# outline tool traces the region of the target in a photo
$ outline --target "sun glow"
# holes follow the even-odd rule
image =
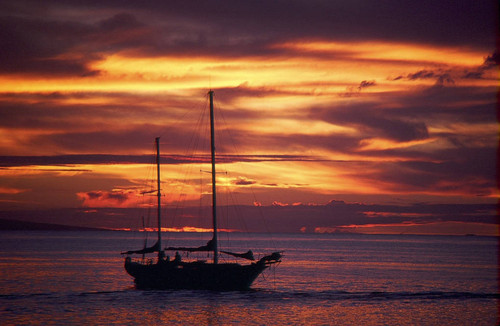
[[[498,137],[495,109],[498,74],[498,53],[481,40],[436,42],[438,35],[420,35],[421,29],[391,33],[386,29],[374,29],[374,34],[352,30],[341,36],[343,29],[327,31],[328,21],[303,28],[273,31],[248,22],[246,14],[240,18],[248,25],[222,29],[219,20],[208,23],[171,12],[167,19],[147,6],[136,12],[121,8],[87,6],[80,10],[55,5],[26,19],[17,10],[8,20],[12,22],[12,43],[6,47],[6,68],[0,72],[0,152],[5,161],[0,164],[0,203],[9,203],[9,208],[76,207],[86,210],[123,212],[156,207],[154,158],[148,161],[154,137],[162,136],[161,200],[167,211],[177,204],[195,210],[198,205],[210,206],[211,185],[208,146],[199,155],[187,152],[209,144],[208,117],[201,119],[193,113],[207,109],[207,89],[215,89],[216,108],[223,112],[216,119],[217,180],[220,203],[234,194],[240,206],[258,204],[265,208],[300,208],[299,203],[328,203],[332,200],[363,201],[370,197],[385,203],[445,202],[492,203],[498,194],[495,182],[495,159]],[[354,223],[339,228],[400,233],[400,225]],[[188,219],[198,213],[190,213],[166,232],[208,232]],[[324,216],[317,232],[337,232],[336,216]],[[364,217],[374,220],[393,217],[369,211]],[[57,25],[68,27],[68,36],[53,29]],[[423,216],[399,214],[412,221]],[[47,28],[35,32],[34,21]],[[280,222],[293,220],[288,215]],[[254,28],[262,33],[249,33]]]

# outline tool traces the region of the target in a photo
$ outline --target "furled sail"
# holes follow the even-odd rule
[[[225,251],[221,251],[221,253],[224,253],[235,257],[242,258],[254,261],[255,259],[252,251],[250,250],[245,253],[236,253]]]
[[[263,257],[258,261],[261,262],[271,264],[277,263],[281,262],[282,254],[279,252],[274,252],[270,255],[268,255]]]
[[[145,254],[149,253],[158,252],[160,249],[159,243],[157,241],[153,246],[149,247],[146,247],[140,250],[130,251],[124,252],[121,254],[128,254],[126,255],[135,254]]]
[[[212,251],[214,248],[214,240],[212,239],[209,241],[208,241],[206,245],[198,247],[168,247],[164,249],[166,250],[178,251],[195,252]]]

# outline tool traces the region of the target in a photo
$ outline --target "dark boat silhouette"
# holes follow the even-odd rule
[[[155,138],[156,150],[157,180],[157,242],[152,246],[137,250],[129,251],[122,253],[127,255],[125,259],[125,269],[134,279],[137,288],[164,289],[199,289],[223,291],[236,290],[248,290],[256,278],[268,267],[281,261],[282,256],[280,252],[275,252],[256,261],[250,250],[245,253],[235,253],[227,251],[219,251],[217,224],[217,202],[214,126],[214,115],[213,100],[214,92],[209,90],[210,109],[211,150],[212,200],[212,214],[213,234],[212,238],[206,245],[194,248],[186,247],[169,247],[162,249],[161,220],[160,166],[160,138]],[[213,252],[213,262],[199,261],[182,261],[178,251],[189,252]],[[221,253],[252,261],[246,264],[232,263],[219,263],[219,257]],[[131,255],[136,254],[142,255],[155,252],[159,253],[155,262],[136,261],[132,259]],[[165,256],[165,251],[176,251],[175,260]]]

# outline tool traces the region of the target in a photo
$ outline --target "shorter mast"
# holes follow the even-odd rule
[[[160,175],[160,147],[159,140],[160,142],[160,137],[156,137],[158,138],[155,138],[156,149],[157,155],[156,154],[157,172],[157,202],[158,236],[157,244],[158,252],[158,257],[159,259],[163,258],[163,255],[161,245],[161,206]]]
[[[215,157],[215,140],[214,117],[214,110],[213,99],[214,91],[210,90],[208,94],[209,94],[210,104],[210,117],[211,139],[211,154],[212,176],[212,206],[213,228],[213,258],[214,264],[218,264],[218,247],[217,224],[217,219],[216,196],[216,180]]]

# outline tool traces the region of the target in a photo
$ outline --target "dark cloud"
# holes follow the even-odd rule
[[[408,141],[428,138],[429,135],[425,121],[418,121],[404,120],[403,118],[391,117],[390,110],[377,108],[378,104],[374,103],[363,103],[353,106],[318,109],[312,109],[310,116],[312,118],[325,121],[333,124],[353,127],[361,132],[363,138],[374,138],[379,137],[399,141]]]
[[[359,96],[362,90],[366,88],[371,87],[376,85],[376,83],[373,79],[372,81],[363,80],[356,88],[352,86],[350,86],[346,88],[346,92],[344,93],[339,94],[339,96],[344,97],[350,97]]]
[[[24,132],[27,136],[17,142],[16,147],[9,149],[0,145],[0,152],[5,155],[16,155],[27,152],[27,146],[35,150],[36,156],[57,153],[116,153],[116,151],[127,154],[148,152],[152,140],[157,136],[168,135],[171,142],[170,149],[177,150],[176,143],[186,144],[188,136],[193,134],[192,130],[179,123],[172,126],[170,118],[174,120],[180,116],[192,118],[184,109],[193,105],[189,99],[182,100],[170,94],[152,97],[144,95],[105,93],[109,103],[103,104],[92,103],[95,97],[101,97],[102,94],[87,93],[67,94],[55,93],[49,94],[22,93],[18,94],[0,94],[0,127],[12,131],[12,135]],[[166,98],[167,96],[169,107],[165,108]],[[69,101],[76,104],[67,104]],[[196,116],[194,122],[200,117]],[[197,110],[195,114],[201,114]]]
[[[227,103],[234,107],[234,101],[243,98],[259,98],[269,96],[287,96],[308,95],[313,94],[310,92],[290,91],[282,89],[278,87],[268,87],[264,86],[258,87],[251,87],[247,82],[235,87],[218,88],[215,100]],[[243,108],[238,108],[238,110],[232,110],[224,114],[230,117],[237,117],[256,118],[259,113],[254,110],[250,110]],[[268,112],[269,116],[273,114],[273,112]]]
[[[366,39],[384,39],[396,41],[422,42],[440,44],[473,44],[492,48],[495,34],[496,6],[495,1],[484,1],[480,3],[473,1],[466,1],[458,4],[454,1],[448,0],[437,3],[433,1],[385,1],[374,3],[368,1],[361,3],[357,2],[307,1],[276,1],[228,2],[220,3],[216,6],[206,2],[194,0],[179,2],[149,2],[144,7],[141,3],[141,9],[147,8],[150,10],[161,9],[168,17],[177,18],[181,17],[187,21],[199,22],[201,26],[207,26],[212,35],[221,35],[228,40],[235,34],[243,38],[237,45],[244,46],[244,40],[261,38],[284,39],[316,37],[359,40]]]
[[[440,69],[434,71],[430,70],[421,70],[414,73],[410,73],[405,76],[401,75],[391,79],[395,81],[403,79],[412,81],[426,79],[435,79],[437,85],[441,86],[446,85],[452,85],[456,82],[449,71],[444,71]]]
[[[358,90],[362,90],[362,89],[376,85],[376,83],[373,79],[372,81],[363,80],[358,87]]]
[[[255,180],[251,180],[243,177],[239,177],[237,180],[233,181],[233,184],[238,185],[244,186],[249,185],[256,184],[256,182]]]
[[[500,54],[498,50],[495,50],[492,54],[486,57],[483,64],[481,66],[474,70],[470,71],[466,71],[463,76],[463,78],[468,79],[482,79],[484,78],[484,74],[489,70],[496,69],[497,71],[500,64]]]
[[[378,40],[473,47],[490,51],[494,46],[497,15],[496,1],[463,1],[458,4],[454,1],[399,1],[389,0],[375,3],[367,2],[283,1],[221,2],[216,5],[197,0],[179,2],[151,1],[140,3],[124,1],[87,1],[83,3],[75,1],[45,1],[41,4],[25,0],[12,5],[3,4],[0,17],[1,73],[43,73],[47,75],[65,74],[79,76],[95,75],[100,72],[91,69],[90,64],[100,59],[103,55],[122,51],[145,55],[191,55],[234,56],[279,55],[287,50],[275,48],[275,44],[292,40],[309,39],[345,40],[349,41]]]
[[[369,151],[362,153],[367,156],[394,158],[384,162],[358,162],[357,165],[361,165],[357,171],[347,175],[362,182],[376,186],[387,191],[398,192],[404,189],[409,192],[418,193],[432,192],[436,194],[467,194],[475,196],[492,196],[497,189],[496,180],[497,171],[496,146],[479,148],[451,148],[429,153],[416,152],[410,153],[404,149]],[[399,159],[405,157],[404,162]]]
[[[134,164],[141,163],[146,164],[151,163],[151,157],[144,155],[109,155],[90,154],[86,155],[71,155],[49,156],[1,156],[1,161],[0,166],[5,167],[36,166],[61,165],[95,164],[114,164],[118,163],[123,164]]]
[[[45,166],[69,166],[93,164],[152,164],[154,161],[154,155],[123,155],[101,154],[80,154],[76,155],[35,156],[0,156],[0,167]],[[252,162],[285,161],[321,161],[321,159],[311,156],[287,155],[219,155],[217,161],[221,163]],[[185,156],[181,155],[162,155],[161,164],[183,164],[206,163],[210,163],[210,156],[208,155]],[[255,184],[255,181],[241,177],[233,182],[237,185],[246,185]],[[70,171],[80,171],[76,168]]]
[[[454,84],[455,82],[451,75],[446,73],[439,76],[438,77],[437,82],[436,80],[436,85],[442,86],[445,85],[450,84]]]
[[[126,13],[119,13],[108,19],[101,21],[98,25],[100,30],[104,32],[121,31],[128,31],[133,30],[139,27],[143,27],[145,25],[137,21],[136,17],[130,14]]]
[[[0,57],[0,73],[22,73],[56,75],[66,74],[82,76],[94,75],[98,72],[88,68],[87,63],[98,58],[97,54],[92,52],[72,54],[75,59],[55,58],[63,54],[69,54],[72,49],[80,45],[85,37],[90,31],[88,27],[81,23],[58,21],[45,21],[37,17],[25,18],[0,15],[0,22]]]
[[[372,136],[379,136],[397,141],[406,141],[426,139],[429,135],[425,122],[420,122],[406,121],[381,117],[376,118],[374,117],[366,117],[361,119],[355,119],[354,124],[358,125],[361,130],[366,129],[370,134],[372,129],[375,131]]]
[[[21,73],[53,75],[71,75],[85,77],[98,75],[99,71],[90,68],[91,64],[102,59],[105,53],[113,53],[121,50],[141,48],[148,41],[151,30],[138,22],[134,16],[124,13],[119,13],[96,24],[66,20],[62,20],[49,16],[45,18],[36,14],[31,15],[15,16],[0,15],[0,45],[2,49],[0,56],[0,72],[7,73]]]
[[[373,138],[384,138],[396,141],[422,140],[431,137],[459,140],[466,146],[475,146],[486,141],[479,133],[461,133],[460,129],[451,134],[429,132],[429,126],[445,127],[454,129],[453,124],[460,123],[470,126],[474,124],[487,124],[496,120],[496,88],[468,87],[449,85],[440,87],[434,86],[414,92],[406,92],[389,94],[385,95],[381,102],[360,100],[341,104],[332,103],[330,107],[318,107],[310,109],[308,118],[323,121],[337,125],[354,127],[359,133],[342,140],[348,142],[349,146],[343,146],[339,144],[341,150],[357,150],[361,140]],[[385,107],[384,102],[391,103],[391,107]],[[332,143],[336,143],[334,137],[338,137],[332,135]],[[405,152],[411,154],[410,150]]]
[[[432,78],[435,76],[435,72],[432,71],[422,70],[415,73],[408,74],[407,79],[411,80],[422,79]]]
[[[497,48],[491,55],[489,55],[485,60],[483,66],[486,68],[494,68],[499,66],[500,64],[500,53]]]
[[[493,70],[498,69],[499,63],[499,55],[497,49],[493,53],[487,56],[482,64],[473,69],[468,69],[464,71],[458,68],[451,68],[447,67],[447,69],[440,68],[430,69],[429,68],[420,70],[416,72],[412,72],[405,75],[400,75],[396,77],[389,77],[388,79],[393,81],[402,80],[407,80],[411,81],[429,79],[433,79],[436,81],[436,85],[446,85],[444,84],[453,85],[457,80],[464,79],[487,79],[496,78],[496,75]],[[488,73],[488,77],[484,75]]]
[[[453,122],[472,123],[487,123],[495,119],[496,88],[492,87],[475,87],[453,86],[445,87],[430,87],[419,92],[413,93],[404,93],[395,96],[392,100],[400,105],[400,109],[394,109],[390,112],[393,116],[401,118],[408,118],[427,121],[432,124],[441,123],[449,124]]]
[[[91,191],[79,194],[82,199],[87,202],[91,201],[92,202],[108,202],[120,204],[125,202],[130,199],[130,198],[134,194],[125,190],[116,190],[111,192],[103,191]]]

